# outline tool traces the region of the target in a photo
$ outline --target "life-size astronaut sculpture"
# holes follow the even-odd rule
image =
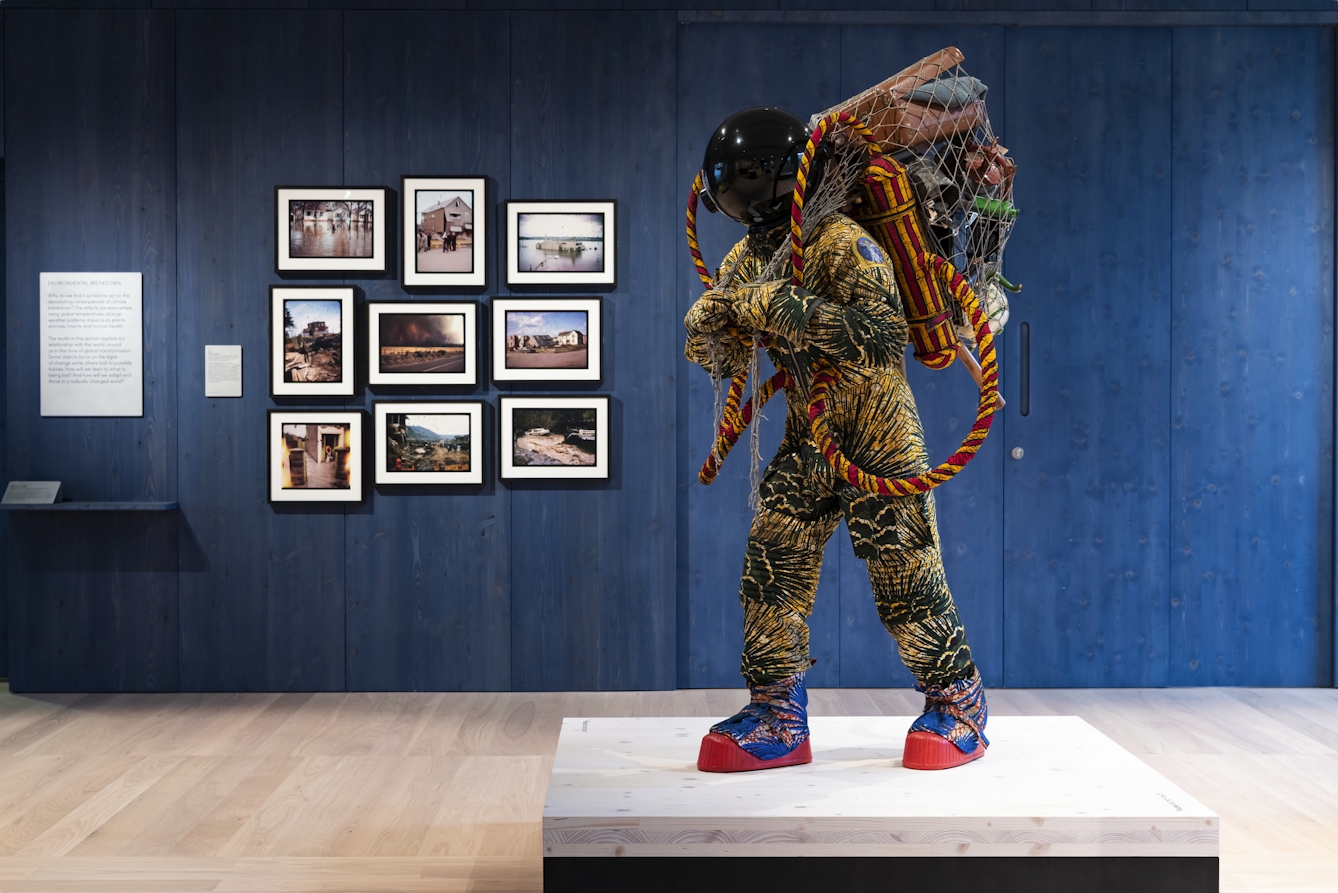
[[[908,733],[903,764],[909,768],[942,769],[977,759],[985,753],[987,709],[983,686],[945,578],[932,494],[886,495],[861,489],[840,478],[814,440],[809,404],[797,387],[788,391],[785,436],[778,452],[764,470],[740,583],[745,622],[742,670],[752,699],[739,713],[713,726],[702,742],[698,768],[709,771],[735,771],[792,765],[811,761],[804,676],[810,665],[807,619],[813,608],[824,546],[844,516],[858,557],[866,561],[879,615],[925,696],[925,708]],[[877,241],[850,216],[827,214],[803,243],[804,286],[792,285],[789,268],[763,273],[787,238],[799,160],[811,132],[797,117],[778,109],[750,109],[730,117],[713,134],[703,163],[703,200],[749,229],[720,266],[730,274],[696,301],[686,317],[686,356],[719,378],[746,371],[756,338],[777,367],[798,382],[812,382],[814,369],[824,362],[837,373],[826,395],[826,420],[849,461],[870,473],[893,479],[923,472],[929,467],[922,427],[904,369],[908,329],[891,262]]]

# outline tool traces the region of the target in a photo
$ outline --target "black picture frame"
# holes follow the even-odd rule
[[[401,284],[405,289],[458,288],[482,288],[486,286],[489,212],[487,178],[483,176],[450,176],[406,175],[401,178]],[[470,267],[469,271],[434,271],[418,269],[420,222],[417,216],[425,210],[418,207],[418,192],[440,192],[471,193],[468,225]],[[435,257],[429,236],[428,255]],[[453,252],[441,251],[444,258]],[[449,226],[450,221],[443,219],[442,223]]]
[[[351,276],[381,274],[388,270],[392,227],[389,188],[380,186],[275,186],[275,269],[277,274],[342,274]],[[345,213],[348,219],[340,219],[338,210],[330,209],[336,216],[330,223],[337,233],[341,223],[360,238],[365,234],[358,231],[366,224],[372,245],[371,257],[309,256],[294,256],[291,251],[293,224],[292,202],[323,203],[372,202],[370,223],[355,219],[362,215],[362,208],[349,208]],[[328,211],[317,208],[307,208],[302,211],[312,226],[319,230],[327,218],[323,216]]]
[[[269,351],[270,365],[270,396],[275,397],[346,397],[355,395],[356,365],[354,359],[356,339],[354,286],[335,285],[323,286],[304,285],[298,286],[270,285]],[[339,303],[341,313],[339,339],[340,349],[340,378],[336,381],[287,381],[287,340],[284,311],[287,301],[318,301]],[[313,344],[320,333],[312,333]]]
[[[314,409],[286,410],[270,409],[267,415],[266,435],[267,477],[267,502],[272,504],[311,503],[361,503],[364,495],[364,429],[365,413],[359,410],[333,409]],[[287,424],[308,429],[300,448],[289,447],[284,429]],[[297,486],[294,461],[300,462],[302,484]],[[313,481],[331,481],[334,487],[307,486]],[[323,428],[336,429],[347,425],[345,432],[319,430]],[[312,427],[317,439],[316,444],[310,444]],[[347,486],[338,486],[341,479],[346,482]]]
[[[505,203],[504,226],[505,235],[504,258],[507,286],[512,287],[601,287],[611,290],[617,287],[617,201],[613,199],[586,200],[510,200]],[[528,222],[521,219],[525,215],[555,215],[572,218],[602,215],[599,237],[579,235],[583,230],[580,220],[556,221],[562,227],[544,239],[520,232]],[[593,255],[593,243],[599,241],[600,269],[596,271],[575,269],[535,270],[527,259],[529,252],[521,244],[522,240],[536,242],[541,246],[552,241],[552,248],[540,247],[546,257],[559,262],[557,266],[580,266]],[[571,238],[563,238],[564,231]]]
[[[499,404],[498,440],[499,461],[498,476],[501,481],[544,480],[608,480],[610,476],[611,431],[610,426],[610,397],[606,395],[572,395],[557,396],[501,396]],[[576,451],[589,451],[576,441],[583,439],[581,428],[570,428],[560,431],[547,427],[535,427],[518,436],[515,427],[515,411],[528,409],[553,411],[594,409],[595,415],[593,462],[589,464],[565,464],[560,459],[577,455]],[[555,464],[516,462],[522,453],[536,456],[542,460],[553,460]],[[532,442],[522,444],[522,438],[530,438]]]
[[[492,380],[499,383],[596,382],[602,381],[603,341],[603,299],[598,296],[558,297],[496,296],[491,300]],[[585,332],[580,332],[576,322],[554,322],[553,331],[539,331],[543,324],[529,323],[524,326],[535,331],[523,333],[510,331],[508,314],[557,315],[585,314]],[[578,346],[563,343],[565,339],[579,335],[585,338],[584,361],[580,364],[556,365],[578,351]],[[513,349],[512,337],[522,337],[537,341],[518,351]],[[525,358],[533,358],[536,362],[520,364],[521,350]],[[539,365],[547,355],[554,362],[551,366]],[[544,342],[545,336],[553,341],[551,345]],[[572,325],[571,329],[563,330],[562,325]]]

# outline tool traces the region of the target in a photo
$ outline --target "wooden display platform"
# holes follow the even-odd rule
[[[944,772],[916,772],[899,765],[905,734],[914,717],[811,717],[813,764],[751,773],[711,774],[694,769],[699,741],[713,721],[700,718],[565,718],[543,813],[545,891],[552,892],[631,883],[639,891],[759,882],[760,859],[780,860],[765,869],[788,889],[853,884],[977,884],[979,889],[1118,891],[1217,891],[1219,819],[1208,809],[1078,717],[994,717],[987,728],[993,745],[983,760]]]

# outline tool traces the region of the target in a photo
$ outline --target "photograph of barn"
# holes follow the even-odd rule
[[[461,273],[472,272],[474,266],[473,191],[416,190],[414,197],[417,214],[416,234],[417,248],[415,266],[417,272],[448,272]]]

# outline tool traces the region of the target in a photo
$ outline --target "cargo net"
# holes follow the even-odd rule
[[[962,69],[963,53],[950,46],[918,62],[881,83],[810,119],[810,128],[829,115],[846,112],[866,123],[884,153],[904,165],[917,197],[930,250],[951,262],[970,284],[997,335],[1009,317],[1006,290],[1016,290],[1001,274],[1002,257],[1018,212],[1012,202],[1012,184],[1016,166],[992,130],[985,102],[988,86]],[[802,225],[803,240],[831,213],[854,211],[862,196],[861,181],[870,157],[864,137],[838,126],[825,142],[822,180],[805,201]],[[757,280],[781,279],[790,257],[787,242],[778,249]],[[961,341],[974,348],[975,338],[962,307],[954,306],[954,326]],[[716,287],[728,285],[734,271],[722,271]]]

